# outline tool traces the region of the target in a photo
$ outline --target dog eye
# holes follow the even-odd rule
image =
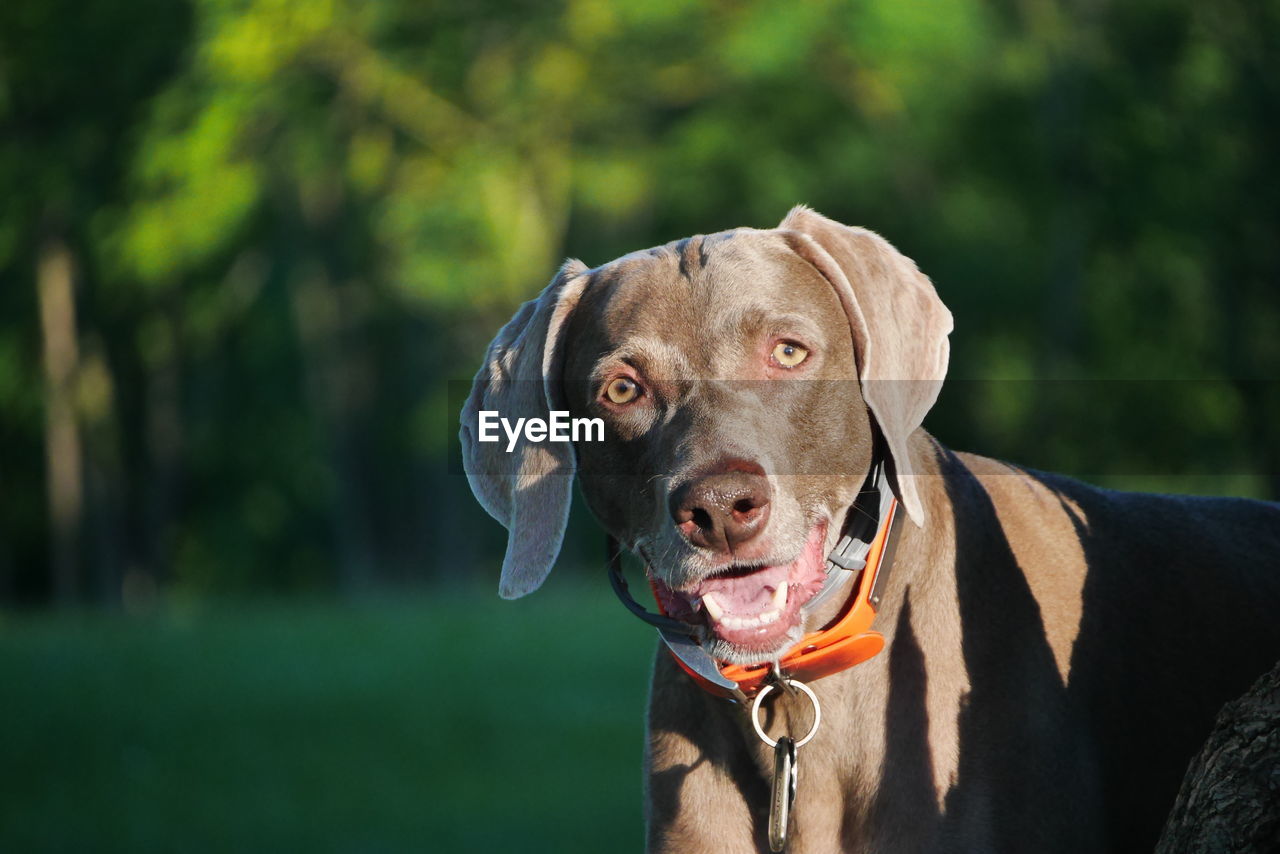
[[[605,391],[606,395],[611,402],[618,405],[624,405],[630,403],[638,397],[640,389],[636,382],[626,377],[619,377],[612,380],[607,386]]]
[[[774,360],[781,366],[785,368],[793,368],[799,365],[807,358],[809,351],[801,345],[784,341],[778,343],[773,350],[772,355]]]

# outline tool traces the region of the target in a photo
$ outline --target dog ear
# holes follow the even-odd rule
[[[508,542],[501,572],[499,593],[505,598],[518,598],[540,587],[559,555],[568,518],[576,459],[571,444],[557,442],[529,443],[522,431],[508,454],[508,437],[499,429],[499,441],[479,441],[479,412],[495,410],[502,419],[548,418],[553,403],[563,398],[558,387],[562,357],[558,341],[587,281],[585,264],[571,259],[535,300],[524,303],[491,343],[462,411],[460,432],[464,469],[473,492],[485,510],[508,530]]]
[[[929,280],[914,264],[880,236],[865,229],[845,226],[802,206],[794,207],[778,227],[793,248],[831,282],[847,315],[852,332],[863,396],[889,447],[891,487],[916,525],[923,524],[924,514],[908,456],[908,437],[917,429],[936,400],[946,373],[949,355],[948,333],[953,329],[952,317]]]

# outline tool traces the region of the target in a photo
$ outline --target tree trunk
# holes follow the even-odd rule
[[[173,526],[180,513],[185,433],[181,401],[182,397],[181,323],[177,311],[170,308],[165,311],[164,332],[158,332],[160,343],[147,361],[145,411],[146,454],[143,469],[146,473],[144,500],[145,535],[142,567],[130,570],[127,589],[137,605],[146,605],[161,585],[173,579],[166,577],[174,554],[176,534]]]
[[[332,520],[338,555],[339,585],[347,595],[365,593],[375,582],[372,537],[369,529],[359,426],[367,370],[359,348],[352,345],[353,310],[344,303],[342,286],[335,284],[322,267],[298,275],[291,287],[294,315],[300,341],[305,381],[312,406],[324,431],[329,459],[337,484]]]
[[[1273,854],[1280,850],[1280,663],[1255,683],[1249,693],[1224,707],[1205,746],[1190,765],[1155,854]]]
[[[38,260],[37,291],[42,331],[45,381],[45,414],[47,493],[50,523],[50,558],[53,597],[60,604],[68,604],[79,596],[79,544],[83,510],[83,470],[79,424],[76,416],[75,389],[79,361],[74,284],[74,266],[70,249],[62,239],[52,239],[42,249]]]

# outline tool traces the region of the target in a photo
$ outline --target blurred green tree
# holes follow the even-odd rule
[[[895,2],[605,2],[432,4],[343,0],[196,0],[184,5],[17,1],[0,13],[0,296],[0,597],[145,601],[158,586],[185,594],[336,587],[352,593],[383,584],[468,577],[500,553],[501,531],[485,519],[448,463],[452,413],[445,380],[466,378],[495,329],[571,253],[594,265],[636,248],[735,225],[771,226],[797,201],[884,233],[929,272],[957,316],[952,381],[930,425],[947,443],[1130,486],[1185,487],[1174,475],[1232,475],[1199,486],[1280,496],[1276,401],[1280,191],[1269,157],[1278,148],[1280,8],[1274,3],[1084,5],[1044,0],[931,4]],[[567,561],[594,559],[590,527],[578,524]]]

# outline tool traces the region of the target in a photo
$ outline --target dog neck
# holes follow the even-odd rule
[[[950,535],[939,537],[943,529],[950,530],[950,500],[946,497],[939,455],[946,450],[921,427],[913,435],[909,443],[910,465],[924,508],[925,516],[919,526],[909,519],[904,521],[894,557],[893,572],[883,584],[883,589],[877,609],[875,627],[890,640],[908,592],[935,565],[945,557],[936,551],[939,542],[950,542]],[[826,625],[839,614],[848,597],[834,596],[834,603],[823,603],[823,608],[813,613],[811,625],[816,628]]]

